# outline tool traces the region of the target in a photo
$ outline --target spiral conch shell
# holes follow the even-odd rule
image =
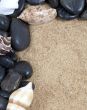
[[[7,109],[5,110],[27,110],[31,104],[33,99],[33,93],[32,82],[31,82],[26,86],[21,88],[12,93],[9,99],[9,104],[8,102]]]

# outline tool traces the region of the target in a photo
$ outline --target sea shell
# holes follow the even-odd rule
[[[11,44],[11,37],[4,37],[0,35],[0,55],[4,55],[9,52],[12,51]]]
[[[19,106],[20,108],[20,110],[27,110],[25,109],[29,108],[30,104],[31,105],[33,98],[33,90],[32,85],[33,85],[31,81],[28,85],[17,90],[12,93],[9,99],[9,104],[8,102],[7,109],[5,110],[19,110]],[[16,107],[18,107],[18,109],[13,109]],[[12,106],[12,104],[13,104],[13,105]],[[16,106],[15,107],[15,105],[16,105]]]
[[[26,109],[20,106],[15,104],[9,103],[7,107],[7,110],[26,110]]]
[[[41,4],[43,5],[38,5],[34,6],[30,5],[27,5],[25,10],[22,12],[18,18],[28,23],[29,24],[35,24],[33,25],[37,24],[41,24],[49,22],[56,18],[57,14],[57,13],[56,9],[51,8],[50,6],[46,4]]]

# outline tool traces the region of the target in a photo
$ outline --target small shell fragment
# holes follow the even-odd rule
[[[34,6],[30,5],[27,5],[26,9],[24,10],[18,18],[28,23],[29,24],[41,24],[49,22],[53,20],[53,18],[54,20],[57,15],[56,9],[51,8],[50,6],[46,4],[41,4],[43,5],[38,5]]]
[[[4,37],[0,35],[0,55],[4,55],[9,52],[12,51],[11,44],[11,37]]]

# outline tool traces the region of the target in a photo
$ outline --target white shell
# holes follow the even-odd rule
[[[12,93],[9,99],[9,103],[15,104],[26,109],[27,108],[31,105],[33,98],[33,94],[32,83],[31,81],[28,85],[17,90]],[[14,106],[15,106],[15,105],[14,104]],[[7,110],[8,110],[8,109],[7,108]]]
[[[15,104],[9,103],[7,106],[7,110],[27,110],[22,107]]]

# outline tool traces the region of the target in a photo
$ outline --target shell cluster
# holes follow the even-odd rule
[[[33,99],[33,93],[32,82],[30,82],[30,83],[26,85],[26,86],[21,88],[17,90],[12,93],[9,99],[9,104],[8,102],[7,109],[5,110],[27,110],[31,104]]]

